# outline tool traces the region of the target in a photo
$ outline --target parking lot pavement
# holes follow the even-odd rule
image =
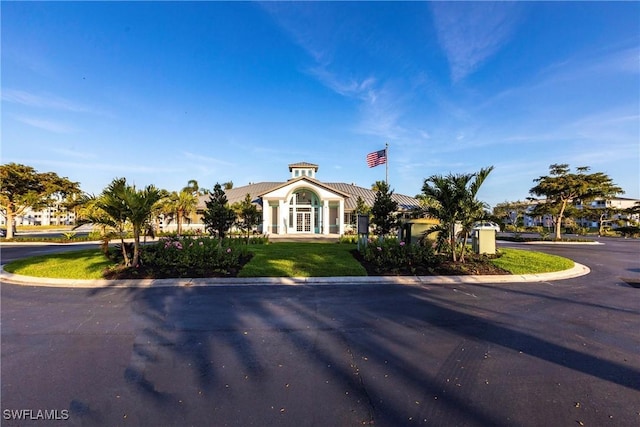
[[[640,402],[640,315],[636,289],[588,283],[585,277],[556,282],[501,284],[435,284],[418,287],[387,285],[338,286],[202,287],[68,289],[2,285],[2,409],[57,409],[69,411],[69,418],[59,425],[313,425],[520,425],[637,425]],[[40,421],[4,420],[2,425],[42,425]]]
[[[422,283],[410,286],[387,283],[309,285],[128,287],[58,288],[3,283],[0,292],[2,425],[165,426],[271,425],[286,426],[367,425],[390,426],[418,425],[515,426],[566,425],[637,426],[640,418],[640,293],[620,278],[639,276],[638,242],[615,241],[583,248],[555,246],[541,249],[570,257],[592,269],[590,274],[569,279],[511,283]],[[42,422],[38,415],[60,418]]]

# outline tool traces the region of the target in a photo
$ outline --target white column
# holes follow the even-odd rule
[[[284,200],[279,200],[279,205],[278,211],[279,217],[277,221],[278,226],[278,230],[277,234],[281,235],[282,234],[286,234],[287,230],[286,229],[287,220],[286,219],[288,215],[288,209],[285,209],[285,205]]]
[[[339,210],[338,214],[339,220],[339,235],[343,235],[344,233],[344,199],[340,199],[339,204]]]
[[[270,218],[271,214],[271,208],[269,204],[269,201],[263,198],[262,202],[262,222],[263,220],[262,233],[265,234],[271,234],[271,222]]]
[[[322,234],[327,235],[329,234],[330,227],[329,202],[327,199],[323,200],[322,216],[321,220],[322,224]]]

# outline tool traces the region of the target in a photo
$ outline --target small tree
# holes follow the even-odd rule
[[[541,176],[533,181],[538,184],[529,190],[532,195],[546,197],[545,203],[537,204],[533,214],[550,214],[553,218],[555,234],[555,239],[560,240],[562,223],[566,213],[579,201],[585,203],[597,198],[609,198],[625,192],[613,182],[609,176],[601,172],[589,173],[590,167],[576,167],[576,173],[571,173],[568,164],[552,164],[549,168],[551,173],[546,176]]]
[[[219,183],[216,183],[210,197],[210,199],[205,202],[206,208],[203,217],[203,221],[207,230],[210,234],[215,234],[220,241],[226,236],[226,234],[236,220],[236,215],[233,209],[229,206],[227,196]]]
[[[246,242],[248,245],[250,233],[254,226],[258,225],[261,219],[261,216],[257,209],[256,205],[252,203],[250,194],[247,194],[242,202],[235,204],[235,208],[238,218],[237,226],[243,231],[246,232]]]
[[[398,203],[392,198],[393,192],[385,181],[377,181],[374,185],[377,189],[373,206],[371,207],[372,222],[375,226],[375,234],[382,236],[388,235],[398,222],[396,215],[398,208]]]

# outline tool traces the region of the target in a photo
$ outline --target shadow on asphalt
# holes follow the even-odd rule
[[[474,383],[493,349],[519,354],[632,390],[640,391],[640,371],[562,343],[572,337],[563,337],[559,330],[550,331],[547,339],[529,328],[526,322],[535,322],[537,312],[549,313],[550,306],[582,305],[582,309],[613,311],[622,315],[639,313],[627,308],[618,308],[520,289],[474,285],[466,286],[466,298],[452,299],[450,286],[436,290],[387,285],[343,287],[271,287],[217,288],[195,287],[111,289],[110,292],[129,293],[135,336],[130,361],[122,375],[133,388],[166,411],[180,412],[179,395],[160,391],[153,376],[153,364],[159,364],[164,352],[189,365],[200,389],[210,394],[224,386],[221,368],[216,363],[217,352],[227,349],[252,381],[261,381],[273,367],[267,354],[276,351],[263,341],[275,334],[284,339],[281,350],[295,353],[314,369],[330,368],[331,381],[339,383],[368,409],[362,422],[383,425],[405,425],[408,411],[417,419],[426,419],[433,425],[510,425],[500,410],[478,403],[477,387],[460,387],[460,383]],[[390,372],[408,392],[419,393],[424,404],[419,408],[408,408],[398,404],[394,394],[401,391],[385,387],[381,379],[372,379],[364,374],[383,370]],[[441,336],[454,337],[456,345],[430,348],[428,338]],[[427,334],[426,343],[413,341],[420,330]],[[516,306],[505,309],[505,300],[517,298]],[[89,296],[98,296],[107,289],[89,290]],[[474,300],[477,292],[495,299]],[[532,314],[519,321],[519,311]]]

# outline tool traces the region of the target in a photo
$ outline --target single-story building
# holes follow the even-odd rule
[[[265,234],[335,234],[339,235],[349,231],[354,227],[356,204],[359,196],[369,208],[373,205],[376,194],[373,190],[346,183],[327,183],[319,181],[316,177],[318,165],[305,162],[288,164],[290,176],[286,182],[260,182],[225,190],[228,202],[232,204],[243,201],[248,193],[262,214],[262,223],[258,231]],[[411,210],[419,206],[418,200],[413,197],[393,193],[392,198],[398,202],[400,212],[408,215]],[[199,196],[198,211],[206,210],[205,202],[210,195]]]

